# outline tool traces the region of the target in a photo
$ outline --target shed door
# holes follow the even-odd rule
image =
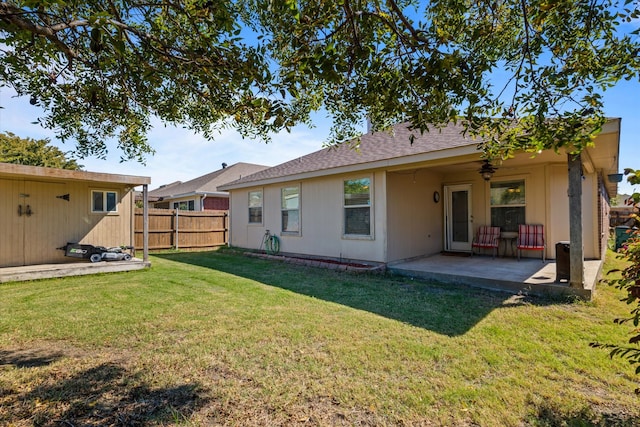
[[[31,214],[23,216],[25,223],[24,231],[25,265],[62,262],[66,261],[64,251],[56,249],[66,244],[65,236],[67,228],[68,207],[69,203],[61,197],[65,194],[66,185],[59,183],[33,182],[25,181],[25,192],[30,196],[24,201],[28,204]]]
[[[24,183],[23,181],[4,180],[0,180],[0,267],[20,266],[24,264],[24,222],[23,217],[19,214],[18,209],[22,201],[20,197]]]
[[[53,263],[65,261],[64,252],[56,248],[66,245],[65,237],[67,226],[68,206],[69,202],[62,197],[65,193],[66,184],[24,181],[0,180],[0,188],[2,196],[0,202],[0,228],[2,235],[0,242],[0,267]]]

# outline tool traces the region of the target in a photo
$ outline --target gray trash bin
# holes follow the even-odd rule
[[[556,282],[569,281],[570,279],[570,242],[566,241],[556,242],[555,248],[556,256]]]

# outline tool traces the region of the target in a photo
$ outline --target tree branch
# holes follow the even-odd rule
[[[29,13],[7,2],[0,2],[0,19],[8,24],[37,35],[43,36],[55,44],[70,60],[78,57],[77,52],[67,45],[57,37],[56,32],[68,28],[73,28],[88,25],[86,20],[75,21],[65,24],[60,24],[49,27],[39,25],[23,18],[22,16]]]

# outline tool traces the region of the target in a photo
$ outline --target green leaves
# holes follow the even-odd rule
[[[50,141],[46,139],[40,140],[36,140],[29,138],[24,139],[10,133],[0,133],[0,162],[36,166],[76,170],[81,169],[75,159],[67,158],[67,154],[58,149],[57,147],[49,145]]]
[[[124,0],[71,2],[53,1],[0,3],[0,43],[8,47],[2,53],[0,84],[12,86],[19,94],[32,97],[46,111],[41,123],[57,130],[59,138],[76,140],[81,155],[106,155],[104,140],[116,138],[126,157],[141,158],[152,151],[145,137],[150,117],[156,116],[167,123],[181,124],[210,138],[222,127],[233,126],[246,137],[267,140],[272,133],[309,121],[310,112],[324,109],[333,121],[330,144],[353,139],[366,116],[377,131],[406,119],[421,131],[453,121],[464,123],[469,133],[486,138],[482,147],[487,157],[510,157],[515,151],[568,148],[577,152],[589,144],[603,122],[601,93],[621,79],[638,79],[640,67],[640,42],[622,30],[640,16],[636,2],[607,0],[584,2],[536,0],[525,1],[469,2],[459,0],[327,2],[283,0],[243,0],[220,2],[193,0],[155,4]]]

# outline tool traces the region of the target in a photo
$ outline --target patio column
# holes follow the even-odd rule
[[[568,172],[569,184],[568,188],[569,204],[570,247],[570,287],[584,289],[584,255],[582,225],[582,164],[580,154],[573,155],[568,153]]]
[[[143,261],[148,263],[149,259],[149,251],[148,247],[149,235],[149,227],[148,204],[148,185],[144,183],[143,188]]]

